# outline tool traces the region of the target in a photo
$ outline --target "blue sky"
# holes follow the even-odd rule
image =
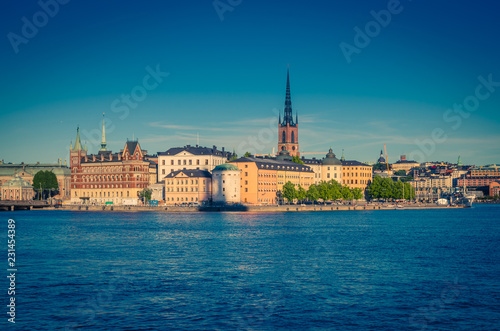
[[[106,112],[108,149],[119,151],[127,138],[138,137],[142,147],[152,153],[187,144],[214,145],[239,152],[270,153],[277,145],[277,115],[284,105],[287,63],[290,71],[293,112],[299,112],[299,140],[301,152],[326,152],[330,146],[339,157],[344,148],[345,158],[374,162],[386,142],[390,161],[395,162],[402,153],[419,161],[443,160],[455,162],[459,154],[463,163],[480,165],[500,162],[500,86],[499,1],[483,1],[478,4],[469,1],[439,2],[423,0],[381,1],[263,1],[254,0],[186,1],[59,1],[19,1],[7,0],[1,14],[0,73],[0,102],[0,158],[7,162],[55,162],[68,157],[69,143],[74,141],[78,124],[91,153],[99,149],[102,113]],[[133,94],[128,104],[124,100]]]

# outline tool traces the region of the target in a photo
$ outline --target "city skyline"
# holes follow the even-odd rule
[[[210,1],[197,6],[171,2],[151,2],[146,5],[129,2],[89,3],[54,1],[27,4],[9,3],[9,15],[0,22],[5,38],[1,46],[2,81],[0,138],[11,143],[2,145],[0,158],[7,162],[54,163],[59,158],[69,160],[69,146],[79,125],[83,144],[87,143],[90,154],[100,149],[102,113],[106,113],[106,137],[109,151],[119,152],[126,140],[135,137],[150,154],[185,145],[220,146],[237,152],[270,153],[277,150],[279,113],[283,114],[287,63],[290,67],[291,98],[294,114],[298,112],[300,123],[300,152],[319,152],[322,158],[331,146],[339,158],[344,148],[346,159],[375,162],[383,143],[387,144],[389,160],[392,164],[403,154],[418,161],[456,161],[460,154],[463,163],[481,165],[497,163],[500,157],[498,126],[500,122],[500,73],[498,69],[500,46],[494,42],[500,23],[494,21],[500,4],[491,0],[480,7],[466,3],[437,4],[426,1],[385,1],[333,4],[321,1],[313,5],[304,3],[271,4],[260,1]],[[30,23],[38,30],[29,34]]]

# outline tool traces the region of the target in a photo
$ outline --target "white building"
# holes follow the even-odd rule
[[[240,203],[241,181],[241,170],[235,165],[226,163],[215,167],[212,172],[212,201],[222,203]]]
[[[180,170],[203,170],[210,171],[218,165],[226,163],[233,155],[232,153],[224,150],[218,150],[216,146],[212,148],[186,145],[188,146],[171,148],[165,152],[158,152],[158,182],[162,181],[169,173]]]

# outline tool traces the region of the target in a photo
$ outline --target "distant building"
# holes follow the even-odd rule
[[[404,170],[406,172],[413,168],[421,166],[420,165],[420,163],[410,160],[406,160],[406,156],[405,155],[401,155],[399,160],[391,165],[393,171],[395,172],[400,170]]]
[[[187,145],[183,147],[176,147],[168,149],[167,151],[158,153],[158,181],[163,180],[169,173],[180,170],[203,170],[210,171],[218,165],[226,163],[233,155],[233,153],[225,151],[224,147],[219,151],[215,145],[211,148]]]
[[[489,195],[492,196],[499,196],[500,194],[500,181],[494,181],[496,182],[491,182],[489,185]]]
[[[318,184],[322,181],[331,181],[332,179],[336,181],[340,184],[342,183],[342,163],[336,156],[330,147],[329,151],[323,159],[318,159],[314,158],[310,159],[306,159],[302,156],[302,161],[313,170],[314,174],[314,184]]]
[[[147,188],[151,189],[151,200],[164,201],[165,201],[165,183],[164,181],[153,184],[149,184],[151,185]]]
[[[300,156],[299,150],[298,133],[298,114],[297,114],[294,122],[291,102],[290,85],[289,74],[289,70],[287,69],[286,94],[283,121],[281,118],[281,113],[279,114],[278,125],[278,153],[281,151],[288,151],[291,156]]]
[[[22,178],[16,173],[11,179],[5,182],[1,186],[1,200],[14,200],[21,201],[32,200],[34,196],[33,186],[26,180]]]
[[[188,169],[184,169],[171,172],[164,178],[165,186],[165,200],[167,204],[199,203],[210,202],[212,194],[212,176],[210,172],[206,170]]]
[[[380,152],[379,160],[378,158],[377,163],[381,163],[385,164],[386,162],[385,158],[384,157],[382,149]]]
[[[241,199],[241,170],[236,165],[227,163],[225,164],[219,165],[212,170],[212,201],[215,203],[240,203]]]
[[[415,194],[417,199],[424,199],[428,197],[432,197],[433,194],[438,194],[444,192],[452,191],[453,185],[453,176],[431,176],[429,177],[424,177],[413,180],[408,182],[415,188]]]
[[[40,171],[49,171],[55,174],[59,188],[59,194],[53,197],[65,200],[72,198],[70,190],[71,184],[71,169],[65,165],[64,166],[60,160],[58,163],[50,164],[42,164],[38,163],[32,164],[24,163],[18,164],[0,163],[0,185],[10,180],[13,176],[18,175],[32,185],[34,176]]]
[[[470,176],[471,178],[490,177],[500,177],[500,165],[496,164],[490,164],[492,165],[488,165],[479,167],[475,167],[471,169],[470,170]]]

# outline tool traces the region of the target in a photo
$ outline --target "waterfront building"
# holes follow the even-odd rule
[[[139,192],[150,185],[150,169],[151,163],[147,160],[147,151],[141,148],[138,140],[127,141],[123,149],[118,153],[107,150],[103,119],[103,126],[101,148],[97,154],[87,155],[87,148],[82,148],[78,128],[75,146],[70,148],[71,180],[71,199],[73,203],[96,204],[107,204],[137,203]]]
[[[291,156],[300,156],[299,150],[298,133],[298,115],[297,113],[294,122],[291,101],[290,84],[289,75],[289,71],[287,68],[287,73],[286,92],[284,112],[283,121],[281,118],[281,113],[279,114],[278,125],[278,153],[285,150],[289,152]]]
[[[210,171],[218,165],[226,163],[234,154],[226,151],[224,147],[219,151],[215,145],[211,148],[187,145],[183,147],[176,147],[168,149],[167,151],[158,153],[158,181],[163,180],[169,173],[180,170],[203,170]]]
[[[401,155],[399,160],[391,165],[392,170],[395,172],[400,170],[404,170],[406,172],[413,168],[421,166],[420,165],[420,163],[410,160],[406,160],[406,156],[405,155]]]
[[[151,200],[156,200],[160,202],[165,201],[165,196],[164,192],[165,190],[165,183],[166,182],[162,181],[161,182],[150,184],[148,188],[151,189]]]
[[[165,200],[167,204],[199,203],[206,203],[211,201],[212,191],[212,175],[208,170],[188,169],[181,169],[169,173],[164,177],[165,187]]]
[[[309,166],[314,173],[314,184],[318,184],[322,181],[330,181],[333,179],[339,183],[342,183],[342,162],[338,159],[336,157],[331,148],[330,147],[329,151],[323,159],[319,159],[313,158],[311,159],[301,158],[305,165]]]
[[[310,167],[293,162],[289,160],[290,156],[287,151],[281,151],[277,158],[259,157],[243,157],[230,162],[238,167],[241,171],[241,202],[252,204],[275,204],[277,201],[277,192],[282,190],[284,184],[289,181],[293,183],[298,190],[299,185],[307,191],[310,185],[314,183],[314,173]]]
[[[422,177],[418,178],[409,182],[415,189],[415,195],[417,199],[425,199],[429,197],[433,198],[437,198],[441,192],[448,192],[452,191],[453,187],[453,176],[444,176],[434,175],[436,176]]]
[[[489,184],[489,195],[492,196],[499,196],[500,194],[500,181],[494,181]]]
[[[373,170],[372,166],[366,164],[358,161],[352,160],[345,160],[343,155],[341,159],[342,167],[341,184],[346,185],[350,188],[359,188],[365,190],[372,181],[373,177]]]
[[[227,163],[215,167],[212,172],[212,201],[215,203],[240,203],[241,199],[241,170],[236,165]]]
[[[464,186],[464,182],[465,180],[465,185],[468,189],[470,187],[474,188],[485,187],[489,187],[490,184],[497,181],[500,181],[500,176],[492,176],[474,177],[470,177],[470,174],[463,178],[458,178],[457,181],[457,186],[460,187]]]
[[[12,179],[13,176],[17,175],[32,185],[34,176],[40,171],[49,171],[55,174],[58,184],[59,190],[58,188],[59,193],[52,197],[59,199],[68,200],[71,196],[70,190],[71,184],[71,169],[62,163],[60,159],[57,163],[42,164],[40,163],[31,164],[25,163],[16,164],[8,163],[0,163],[0,185]],[[36,192],[38,188],[34,188]]]
[[[21,201],[32,200],[34,196],[34,192],[33,187],[28,181],[22,178],[19,174],[15,174],[12,178],[4,182],[1,186],[1,200],[14,200]]]

